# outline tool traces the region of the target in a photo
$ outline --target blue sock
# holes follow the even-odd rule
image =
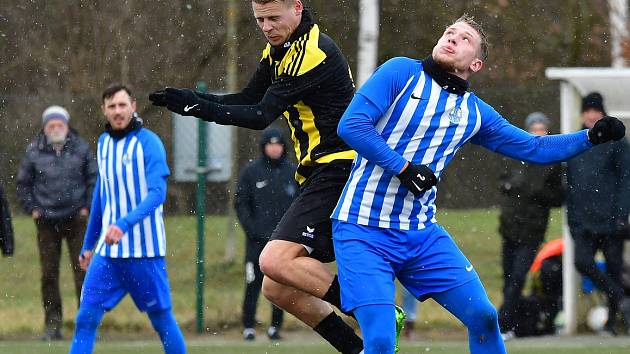
[[[364,354],[394,354],[396,328],[395,309],[393,305],[367,305],[356,308],[353,312],[360,326],[362,332],[364,344]]]
[[[186,353],[186,349],[183,335],[175,320],[171,309],[167,310],[153,312],[149,312],[148,315],[154,328],[158,333],[164,348],[165,354],[182,354]]]
[[[454,315],[468,328],[469,345],[471,354],[505,354],[506,350],[499,330],[497,313],[495,308],[490,302],[481,282],[477,279],[458,287],[444,292],[433,294],[432,298]]]
[[[80,307],[77,316],[74,336],[71,345],[69,354],[91,354],[93,350],[97,329],[105,313],[104,309],[96,307],[89,307],[84,305]]]

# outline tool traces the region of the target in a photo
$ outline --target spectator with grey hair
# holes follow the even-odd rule
[[[62,240],[66,239],[73,271],[77,302],[79,300],[85,272],[80,268],[78,261],[90,206],[91,192],[96,179],[97,169],[96,162],[88,144],[69,125],[70,116],[67,110],[59,106],[51,106],[42,113],[42,130],[28,146],[17,176],[17,186],[18,196],[22,207],[33,219],[37,228],[38,246],[42,273],[41,284],[42,298],[45,315],[45,329],[44,340],[61,340],[62,305],[59,287],[59,274]]]
[[[517,320],[518,305],[525,282],[527,273],[544,239],[549,217],[550,208],[560,206],[563,198],[563,192],[561,182],[561,168],[559,164],[549,165],[539,165],[511,160],[508,168],[500,179],[500,188],[502,196],[499,232],[502,238],[503,294],[503,304],[499,310],[499,322],[502,335],[506,339],[513,337],[519,324]],[[526,117],[525,124],[525,129],[529,132],[536,135],[548,135],[550,121],[546,115],[540,112],[533,112]]]

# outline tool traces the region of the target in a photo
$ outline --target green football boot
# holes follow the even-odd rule
[[[396,324],[396,332],[395,349],[395,353],[398,353],[399,351],[400,335],[404,326],[404,322],[406,318],[406,314],[402,308],[398,306],[395,306]]]

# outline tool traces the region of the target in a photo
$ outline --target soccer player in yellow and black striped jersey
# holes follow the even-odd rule
[[[260,258],[260,267],[265,274],[263,292],[267,298],[311,327],[342,353],[355,354],[362,352],[363,342],[354,332],[333,310],[329,303],[340,308],[340,294],[338,280],[323,263],[334,261],[330,216],[348,177],[355,154],[337,135],[337,126],[354,93],[354,86],[347,61],[333,40],[320,31],[309,10],[304,8],[301,0],[252,0],[254,15],[268,42],[264,49],[257,69],[246,87],[239,93],[224,95],[204,94],[188,89],[167,88],[153,93],[149,97],[153,104],[183,115],[192,115],[207,121],[255,129],[264,129],[280,116],[286,119],[291,131],[296,155],[299,163],[295,176],[301,187],[300,193],[277,226]]]

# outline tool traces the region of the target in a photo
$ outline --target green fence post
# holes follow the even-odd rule
[[[198,118],[198,159],[196,204],[197,226],[197,257],[196,262],[197,268],[196,311],[196,332],[201,334],[204,330],[204,291],[205,273],[204,268],[205,264],[204,259],[204,247],[205,231],[204,227],[205,211],[205,202],[206,170],[206,122]],[[197,90],[200,92],[206,92],[206,83],[200,80],[197,84]]]

